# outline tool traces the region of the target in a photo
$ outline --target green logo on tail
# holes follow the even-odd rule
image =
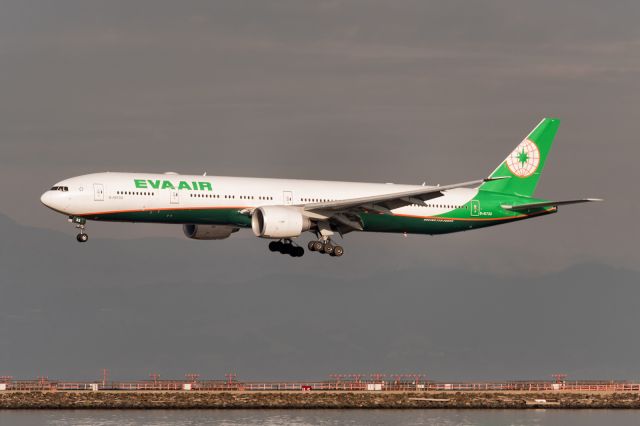
[[[493,172],[489,177],[511,177],[507,179],[486,182],[480,186],[481,190],[505,193],[527,197],[533,196],[537,184],[544,167],[549,152],[560,123],[558,118],[544,118]]]
[[[536,144],[532,141],[528,139],[524,139],[506,159],[507,165],[513,175],[523,178],[530,176],[536,171],[540,162],[540,152]]]

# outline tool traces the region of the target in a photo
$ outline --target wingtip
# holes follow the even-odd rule
[[[510,176],[499,176],[495,177],[487,177],[483,179],[483,182],[488,182],[500,180],[506,179],[510,179],[512,177]]]

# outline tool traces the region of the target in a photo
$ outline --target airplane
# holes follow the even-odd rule
[[[95,173],[69,178],[57,183],[41,196],[41,202],[52,210],[66,215],[79,231],[76,241],[85,243],[88,239],[86,229],[87,221],[140,222],[172,224],[181,224],[186,237],[198,240],[224,240],[242,228],[251,228],[255,236],[272,240],[268,245],[269,251],[301,257],[306,251],[294,241],[306,231],[316,236],[306,245],[310,251],[341,257],[345,249],[332,241],[336,235],[343,236],[353,231],[410,234],[443,234],[471,230],[543,216],[558,212],[558,206],[603,200],[590,198],[555,201],[533,197],[535,190],[560,123],[558,118],[544,118],[487,178],[440,186],[345,182],[196,175],[132,173]]]

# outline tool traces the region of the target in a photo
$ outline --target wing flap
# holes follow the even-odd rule
[[[355,198],[328,202],[314,203],[309,203],[302,206],[306,211],[342,211],[357,208],[376,210],[376,209],[391,210],[418,202],[422,202],[442,196],[444,191],[457,188],[475,186],[493,180],[505,179],[501,177],[499,178],[488,178],[449,185],[432,187],[424,187],[415,190]]]

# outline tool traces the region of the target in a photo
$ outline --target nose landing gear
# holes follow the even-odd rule
[[[74,224],[75,228],[79,229],[80,232],[77,234],[76,239],[78,242],[83,243],[88,241],[88,235],[85,231],[86,225],[86,219],[81,217],[70,216],[68,221]]]
[[[289,239],[285,239],[283,240],[270,242],[268,246],[270,251],[274,252],[278,252],[282,254],[287,254],[293,257],[302,257],[304,254],[304,249],[301,247],[293,244],[293,241]]]

